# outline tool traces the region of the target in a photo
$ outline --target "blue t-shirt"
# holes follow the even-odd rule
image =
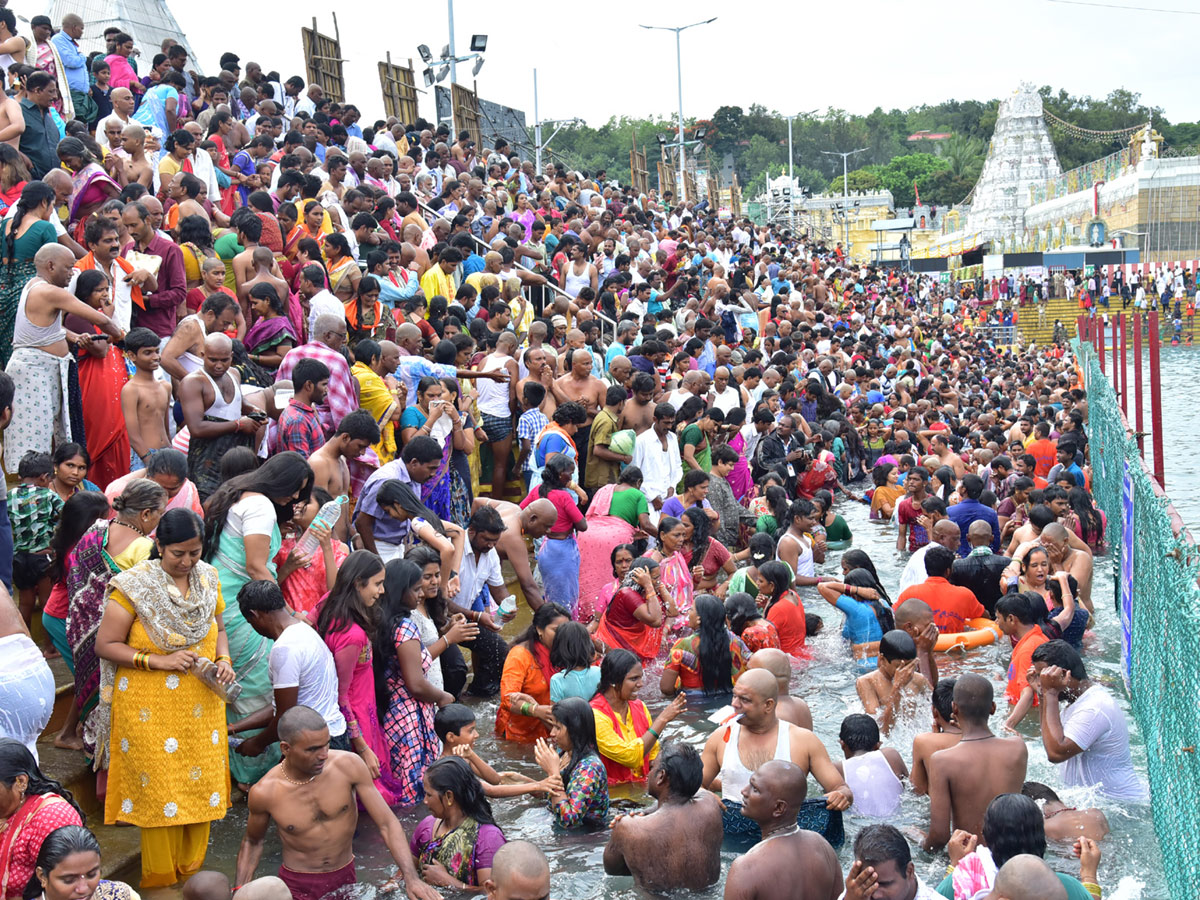
[[[872,606],[847,595],[842,595],[837,599],[836,607],[846,615],[842,636],[853,644],[869,643],[881,640],[883,632]]]
[[[551,678],[550,687],[551,702],[556,703],[566,698],[577,697],[586,701],[590,701],[597,691],[600,680],[600,668],[593,665],[586,669],[555,673]]]

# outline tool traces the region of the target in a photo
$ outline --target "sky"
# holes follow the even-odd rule
[[[1010,94],[1022,80],[1100,97],[1121,86],[1141,94],[1144,103],[1161,106],[1172,122],[1200,120],[1200,92],[1195,91],[1195,16],[1074,5],[1050,0],[1014,0],[1002,5],[948,0],[896,3],[892,0],[850,0],[840,3],[753,2],[734,4],[700,0],[678,6],[621,0],[600,3],[553,3],[537,7],[484,0],[456,0],[455,9],[456,51],[465,55],[472,32],[489,35],[486,62],[476,80],[480,97],[526,110],[528,124],[534,123],[533,68],[538,68],[538,110],[543,120],[580,117],[597,127],[613,116],[674,116],[678,106],[674,33],[640,29],[638,24],[681,26],[717,15],[717,21],[682,33],[684,118],[707,117],[720,105],[760,104],[783,113],[833,108],[859,113],[953,100],[985,100]],[[299,29],[316,15],[321,32],[333,34],[331,5],[310,0],[257,0],[229,27],[229,7],[168,0],[206,74],[214,74],[220,53],[229,50],[287,76],[304,73]],[[337,4],[348,96],[371,121],[383,112],[376,65],[390,49],[394,63],[414,58],[421,83],[417,45],[426,42],[437,56],[448,39],[447,6],[440,2],[382,3],[347,0]],[[1200,0],[1162,0],[1162,4],[1200,12]],[[421,115],[433,119],[433,94],[421,95]],[[459,66],[459,81],[470,86],[470,62]]]

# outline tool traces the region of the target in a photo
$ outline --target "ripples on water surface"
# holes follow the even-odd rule
[[[1029,778],[1055,786],[1068,806],[1100,805],[1108,817],[1113,834],[1103,843],[1100,876],[1107,898],[1166,898],[1167,894],[1149,807],[1126,807],[1092,797],[1088,791],[1064,790],[1037,737],[1036,716],[1030,716],[1022,729],[1029,747]],[[630,878],[608,878],[601,867],[605,834],[567,834],[553,827],[546,807],[527,798],[493,803],[497,821],[509,839],[529,839],[550,855],[554,900],[640,897]],[[793,676],[793,694],[804,697],[812,707],[815,730],[836,760],[841,755],[836,735],[845,714],[862,711],[854,689],[855,671],[840,635],[842,615],[819,598],[814,589],[805,589],[806,610],[820,614],[826,623],[823,632],[813,640],[814,659]],[[1089,674],[1113,689],[1128,712],[1127,698],[1120,677],[1120,634],[1113,602],[1113,574],[1109,557],[1097,559],[1093,596],[1099,622],[1084,644]],[[855,533],[854,547],[868,551],[893,598],[903,564],[895,550],[895,531],[868,521],[866,506],[842,503],[839,509]],[[360,884],[346,895],[367,900],[394,868],[374,827],[365,818],[355,843]],[[946,857],[919,852],[917,830],[926,827],[929,802],[906,792],[900,812],[892,821],[908,833],[918,874],[936,887],[943,876]],[[993,645],[959,658],[939,657],[942,676],[973,670],[992,679],[1001,709],[993,719],[994,730],[1002,729],[1007,650]],[[539,774],[527,748],[496,743],[490,735],[496,704],[484,703],[473,706],[484,734],[476,748],[497,768]],[[215,829],[207,863],[231,873],[245,818],[245,805],[240,805]],[[685,739],[699,747],[713,727],[705,721],[707,712],[692,708],[675,720],[665,736]],[[895,747],[910,764],[912,736],[930,728],[929,715],[923,708],[917,721],[899,723],[885,744]],[[1192,353],[1164,350],[1164,370],[1179,385]],[[1046,858],[1055,868],[1077,875],[1078,867],[1067,846],[1051,846]],[[643,697],[654,712],[664,704],[658,689],[659,667],[647,669]],[[844,871],[850,867],[852,838],[869,820],[846,815],[847,842],[839,854]],[[272,829],[258,874],[273,874],[279,862],[278,840]],[[1135,766],[1145,773],[1145,753],[1136,725],[1130,717]],[[821,573],[838,574],[840,553],[831,553]],[[409,832],[425,813],[401,813],[401,821]],[[644,793],[625,787],[614,791],[614,796],[646,800]],[[1167,417],[1184,416],[1183,392]],[[724,854],[723,872],[739,850],[727,845]],[[1176,486],[1186,477],[1169,462],[1168,484],[1174,469]],[[723,887],[719,884],[698,897],[720,897]],[[810,778],[810,797],[820,790]],[[1196,479],[1194,461],[1187,477]]]

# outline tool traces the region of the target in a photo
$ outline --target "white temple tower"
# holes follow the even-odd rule
[[[84,19],[84,34],[80,41],[81,50],[85,53],[104,49],[103,32],[108,27],[118,27],[133,37],[135,49],[140,53],[137,62],[139,74],[144,76],[149,70],[153,57],[161,51],[161,44],[165,38],[171,38],[188,50],[189,58],[187,68],[203,73],[200,62],[180,28],[165,0],[47,0],[44,10],[56,29],[60,27],[63,14],[76,13]]]
[[[998,239],[1023,233],[1025,209],[1030,205],[1030,186],[1044,185],[1047,180],[1061,174],[1061,166],[1043,118],[1042,99],[1032,84],[1023,82],[1012,96],[1000,103],[997,121],[986,160],[975,188],[965,231],[978,233],[983,240]]]

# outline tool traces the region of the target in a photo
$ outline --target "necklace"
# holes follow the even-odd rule
[[[763,837],[759,844],[754,846],[756,849],[772,839],[794,835],[800,831],[800,827],[794,823],[792,826],[775,831],[768,835]]]
[[[113,524],[117,524],[133,530],[143,537],[147,537],[147,534],[142,529],[137,526],[121,520],[119,519],[115,519]]]
[[[284,763],[282,760],[279,766],[282,777],[290,784],[297,786],[303,786],[309,784],[315,779],[316,775],[311,776],[305,781],[295,781],[288,776]]]
[[[988,735],[979,737],[967,738],[960,738],[960,743],[990,739],[997,737],[993,734],[988,734]]]

